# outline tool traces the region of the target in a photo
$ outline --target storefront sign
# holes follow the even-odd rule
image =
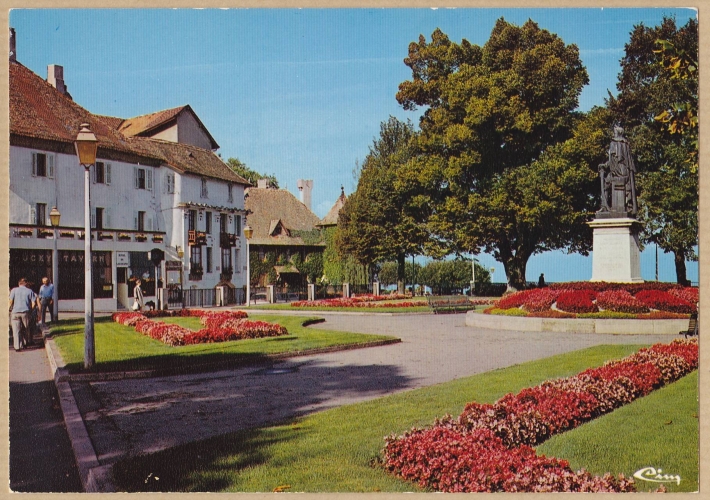
[[[119,267],[129,267],[129,252],[123,251],[117,251],[116,254],[116,266]]]
[[[165,270],[168,271],[178,271],[182,270],[182,265],[183,265],[182,261],[165,261]]]

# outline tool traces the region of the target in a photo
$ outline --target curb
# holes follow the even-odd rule
[[[45,343],[45,348],[59,396],[60,404],[67,432],[71,443],[83,488],[86,493],[116,492],[112,480],[110,466],[101,466],[83,420],[69,383],[70,379],[62,358],[53,340],[48,336],[47,332],[43,332]]]

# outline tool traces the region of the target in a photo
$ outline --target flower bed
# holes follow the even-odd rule
[[[398,302],[391,302],[384,303],[366,300],[363,300],[357,297],[351,298],[342,298],[326,299],[311,301],[296,301],[291,303],[291,307],[307,307],[330,308],[403,308],[423,306],[427,304],[423,302],[410,301]],[[389,300],[385,298],[380,300]]]
[[[585,313],[598,312],[598,308],[594,302],[597,293],[593,290],[587,289],[582,290],[574,290],[561,292],[557,299],[556,308],[571,313]]]
[[[583,471],[573,472],[566,461],[536,455],[530,446],[540,443],[555,434],[577,426],[634,400],[697,369],[698,363],[698,340],[675,340],[669,344],[657,344],[620,360],[607,362],[604,366],[586,370],[572,377],[548,381],[538,386],[522,390],[516,395],[508,394],[493,404],[469,403],[457,419],[447,416],[425,429],[413,429],[401,436],[388,436],[384,451],[384,465],[387,470],[424,487],[439,491],[485,492],[504,491],[510,492],[575,491],[634,491],[633,480],[609,475],[594,477]]]
[[[489,314],[524,315],[534,317],[571,317],[551,311],[561,311],[575,315],[579,318],[623,318],[646,319],[669,319],[682,318],[696,311],[698,300],[698,289],[666,283],[643,283],[627,284],[596,282],[575,282],[556,284],[549,287],[530,289],[508,295],[495,302],[493,307],[483,312]],[[524,311],[520,313],[504,312],[515,310]]]
[[[192,344],[218,342],[255,338],[287,335],[288,331],[280,325],[259,321],[247,320],[247,314],[242,311],[209,312],[197,309],[184,309],[176,311],[158,311],[113,313],[112,317],[113,321],[129,326],[133,326],[136,331],[171,346],[178,346]],[[207,327],[198,331],[194,331],[177,325],[152,320],[147,317],[199,317],[202,324]]]

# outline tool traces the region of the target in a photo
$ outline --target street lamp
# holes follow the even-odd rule
[[[53,228],[53,244],[52,267],[53,294],[52,299],[53,302],[52,317],[53,322],[58,320],[58,259],[57,236],[57,228],[60,224],[60,217],[62,216],[55,205],[50,212],[49,216],[50,218],[50,222]]]
[[[247,273],[246,271],[247,279],[246,298],[246,302],[247,308],[250,304],[250,262],[249,241],[253,234],[253,230],[247,223],[243,229],[246,240],[247,267]]]
[[[85,316],[84,339],[84,369],[92,369],[95,363],[94,315],[92,271],[90,189],[90,168],[95,163],[98,144],[96,137],[90,130],[88,123],[82,123],[75,142],[75,147],[79,162],[85,169],[84,175],[85,195],[85,226],[84,243],[85,283]]]
[[[476,281],[475,272],[475,263],[479,260],[474,257],[472,257],[472,271],[471,292],[472,298],[475,294],[475,279]]]

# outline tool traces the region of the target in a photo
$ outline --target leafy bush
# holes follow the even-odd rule
[[[486,314],[498,315],[509,316],[527,316],[528,314],[526,311],[518,308],[502,309],[495,307],[490,307],[492,308],[485,309],[484,312]]]
[[[595,313],[583,313],[577,314],[577,318],[603,319],[635,319],[639,318],[639,315],[631,313],[622,312],[618,312],[605,310]]]

